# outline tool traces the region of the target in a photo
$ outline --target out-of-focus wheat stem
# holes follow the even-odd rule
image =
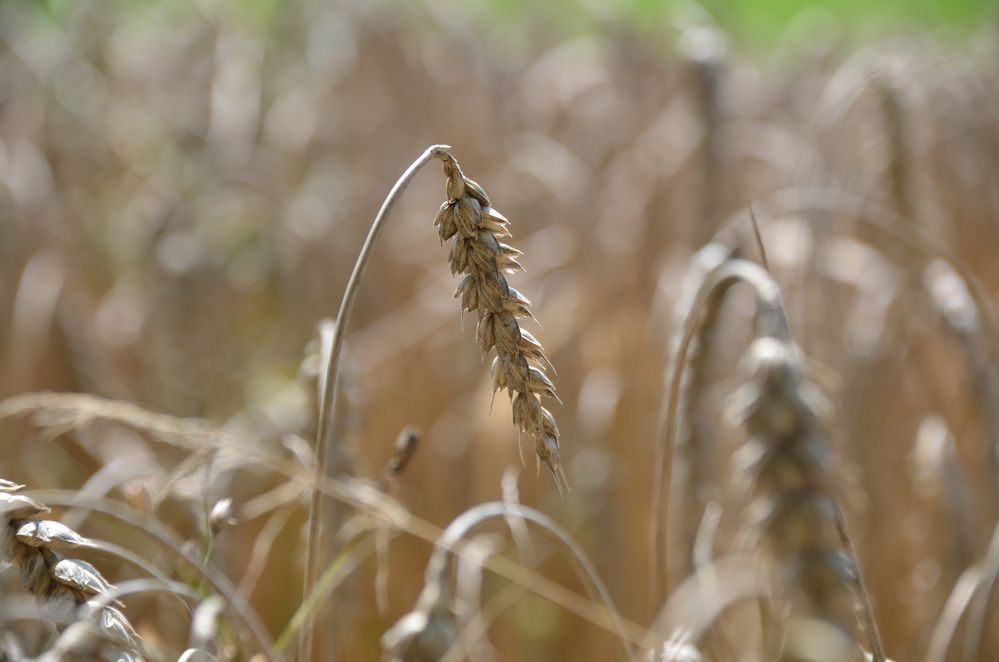
[[[917,208],[914,202],[911,188],[910,159],[908,113],[898,87],[897,81],[886,75],[881,75],[876,78],[875,84],[880,91],[882,116],[887,136],[889,156],[887,169],[888,185],[892,200],[898,212],[903,216],[912,217]]]
[[[677,415],[678,431],[673,463],[674,476],[669,487],[679,498],[670,496],[671,517],[677,517],[679,535],[666,543],[688,552],[698,533],[705,507],[712,497],[708,491],[716,489],[708,474],[711,449],[711,423],[702,419],[699,407],[705,388],[713,341],[718,331],[721,307],[721,299],[717,297],[704,309],[700,325],[688,350],[688,357],[681,383],[682,392]],[[694,256],[684,278],[675,318],[681,320],[689,309],[698,289],[709,271],[733,256],[730,248],[718,242],[712,242],[699,250]],[[693,568],[691,555],[685,552],[680,559],[673,557],[679,571],[685,574]],[[674,342],[680,342],[681,337],[678,332],[674,337]]]
[[[728,147],[725,137],[725,111],[723,103],[726,66],[727,45],[721,32],[712,28],[701,27],[688,31],[696,34],[696,38],[681,40],[680,49],[691,71],[696,94],[697,114],[702,123],[699,211],[693,237],[696,245],[702,245],[707,242],[721,220],[722,209],[725,199],[725,152]]]
[[[946,662],[948,652],[961,619],[967,610],[974,596],[982,581],[982,569],[980,564],[973,564],[964,570],[958,578],[938,618],[927,646],[927,651],[924,662]]]
[[[393,186],[374,219],[347,284],[340,306],[328,361],[323,374],[323,386],[317,429],[314,482],[309,510],[304,570],[303,591],[305,597],[312,590],[318,577],[321,562],[320,551],[322,528],[322,511],[325,500],[323,492],[315,488],[327,475],[329,468],[329,453],[332,442],[333,423],[332,419],[336,393],[336,386],[343,343],[349,324],[351,313],[359,291],[360,282],[375,242],[387,218],[403,192],[417,172],[432,159],[441,157],[449,146],[435,145],[426,149],[407,169]],[[310,656],[313,645],[315,612],[310,612],[300,631],[299,644],[299,655]]]
[[[225,575],[212,568],[202,568],[182,550],[182,544],[171,531],[154,519],[141,517],[134,509],[117,502],[61,490],[32,493],[51,505],[92,510],[150,536],[172,556],[198,574],[208,572],[214,591],[226,599],[242,626],[238,631],[242,642],[247,642],[246,633],[250,633],[262,654],[276,660],[283,658],[273,653],[273,641],[255,613]],[[437,539],[441,531],[439,527],[404,510],[380,490],[354,482],[324,477],[318,487],[327,495],[371,515],[388,526],[430,543]],[[524,587],[541,598],[609,632],[616,633],[617,627],[605,608],[552,581],[543,575],[504,557],[492,557],[484,562],[484,566],[504,579]],[[38,412],[50,413],[49,406],[81,426],[94,418],[104,418],[127,403],[76,394],[33,393],[45,402],[33,400],[9,415],[27,415]],[[292,464],[259,447],[240,447],[236,439],[213,428],[198,435],[197,444],[217,449],[239,449],[246,457],[292,482],[299,480],[302,467],[297,463]],[[156,429],[147,419],[149,412],[139,411],[137,418],[115,421],[139,430],[155,433],[162,441],[189,450],[196,442],[172,431],[181,421],[170,416],[163,417],[170,431]],[[646,630],[635,622],[618,615],[632,643],[644,641]],[[5,404],[21,397],[0,402],[0,419]],[[49,420],[35,422],[46,425]]]
[[[970,606],[964,655],[964,662],[972,662],[978,659],[983,640],[989,607],[999,575],[999,524],[997,524],[993,532],[982,567],[980,583]]]
[[[669,568],[666,541],[669,531],[668,508],[666,503],[672,480],[672,456],[677,434],[677,427],[682,381],[689,351],[696,334],[702,323],[705,309],[710,308],[735,283],[744,282],[753,286],[756,292],[758,318],[763,334],[790,339],[788,323],[783,310],[777,285],[764,269],[757,264],[742,260],[730,260],[709,271],[697,292],[681,329],[672,360],[667,388],[663,397],[656,441],[651,530],[650,604],[654,606],[660,604],[669,587]]]
[[[370,555],[374,548],[373,537],[365,531],[343,544],[334,560],[318,579],[316,585],[303,601],[276,640],[274,649],[277,654],[283,652],[292,641],[295,635],[310,616],[318,611],[322,603],[343,580],[365,559]],[[322,659],[327,659],[328,654]]]
[[[981,317],[982,328],[991,343],[999,342],[999,312],[982,284],[962,261],[927,230],[908,219],[867,198],[836,188],[816,186],[801,186],[781,190],[754,204],[754,211],[764,210],[768,213],[759,215],[761,224],[765,226],[769,219],[808,212],[821,212],[830,222],[857,223],[875,233],[879,240],[899,245],[920,255],[928,260],[941,259],[959,275]],[[738,234],[749,230],[749,213],[740,211],[727,220],[719,234]]]

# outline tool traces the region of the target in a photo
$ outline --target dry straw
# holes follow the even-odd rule
[[[469,509],[456,518],[439,537],[425,572],[424,585],[414,610],[402,617],[381,639],[386,662],[431,662],[441,659],[459,640],[460,626],[454,606],[450,580],[453,562],[462,546],[462,542],[474,528],[490,520],[515,518],[532,523],[548,535],[569,553],[592,598],[606,606],[622,645],[624,655],[631,660],[637,659],[618,611],[606,587],[589,558],[568,533],[553,520],[542,513],[519,504],[504,502],[487,502]]]
[[[673,557],[676,571],[681,575],[687,575],[693,568],[691,546],[697,535],[706,506],[718,498],[716,482],[711,479],[710,462],[713,444],[712,423],[706,420],[701,406],[708,387],[711,359],[720,329],[721,297],[717,297],[705,304],[701,322],[691,340],[681,382],[681,396],[675,454],[674,480],[671,484],[670,517],[676,519],[678,535],[667,542],[683,552]],[[695,254],[684,280],[677,308],[679,317],[689,310],[698,290],[708,273],[731,256],[732,250],[718,242],[711,242]],[[673,339],[677,347],[682,341],[682,325]]]
[[[53,436],[86,427],[95,421],[106,421],[134,429],[175,447],[187,450],[208,448],[217,450],[238,448],[248,460],[274,467],[275,459],[247,447],[234,437],[200,419],[183,419],[146,410],[131,403],[106,399],[93,395],[70,393],[37,392],[16,395],[0,402],[0,420],[26,416]],[[223,597],[234,622],[236,635],[244,645],[252,643],[258,651],[273,651],[273,643],[265,627],[246,599],[217,567],[194,553],[165,525],[124,503],[80,491],[50,490],[32,490],[32,497],[51,506],[70,509],[65,519],[73,518],[73,513],[96,513],[150,539],[172,559],[203,579],[213,591]],[[101,553],[114,555],[142,569],[151,576],[165,582],[165,576],[140,556],[108,541],[100,541]],[[15,485],[5,480],[0,491],[13,494]],[[297,475],[288,472],[288,478],[297,479]]]

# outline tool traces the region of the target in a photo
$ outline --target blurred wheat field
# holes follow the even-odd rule
[[[994,9],[960,30],[911,26],[861,41],[823,12],[807,12],[767,53],[749,48],[724,13],[684,3],[675,13],[627,15],[590,1],[562,22],[563,4],[351,2],[0,2],[0,659],[439,659],[419,649],[438,636],[449,659],[842,660],[872,654],[872,622],[891,660],[989,660],[999,656],[999,619],[990,597],[999,569],[999,384],[996,369],[999,215],[999,57]],[[307,555],[321,401],[338,308],[369,227],[394,182],[422,151],[442,142],[489,199],[434,159],[413,175],[373,245],[346,331],[331,416],[329,468],[314,557]],[[521,344],[493,359],[480,331],[485,310],[453,297],[464,276],[494,283],[506,255],[524,267],[502,280],[531,301],[533,317],[510,316],[544,347],[552,371]],[[561,493],[546,467],[536,473],[531,431],[551,429],[513,410],[547,391],[538,381],[495,394],[505,367],[521,361],[550,378],[562,403],[547,398],[569,492]],[[510,244],[490,268],[455,268],[453,241]],[[442,202],[456,208],[472,197],[478,226],[453,240],[433,226]],[[488,207],[509,219],[510,238],[480,235]],[[314,618],[314,647],[300,651],[300,638]]]

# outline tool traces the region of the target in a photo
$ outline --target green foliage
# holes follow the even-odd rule
[[[516,22],[540,11],[561,17],[561,28],[571,31],[578,29],[580,25],[609,19],[622,20],[645,32],[658,32],[686,18],[701,14],[709,16],[739,42],[757,49],[764,49],[801,26],[840,30],[852,39],[869,40],[895,32],[931,30],[946,28],[962,33],[995,16],[996,0],[770,0],[704,0],[700,3],[684,0],[556,0],[544,3],[534,3],[527,0],[479,0],[479,4],[495,19]]]

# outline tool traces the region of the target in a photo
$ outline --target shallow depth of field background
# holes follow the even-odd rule
[[[792,318],[793,331],[836,410],[832,419],[848,513],[890,657],[918,660],[958,574],[983,554],[999,512],[995,455],[998,406],[990,359],[995,339],[967,318],[966,295],[950,268],[864,229],[859,210],[873,209],[900,234],[927,236],[973,274],[992,303],[999,288],[999,18],[989,2],[713,2],[480,0],[291,2],[237,0],[22,2],[0,1],[0,398],[35,391],[69,391],[134,402],[151,411],[210,420],[249,448],[293,448],[314,437],[315,375],[310,346],[320,320],[333,316],[370,221],[395,178],[429,144],[444,143],[508,218],[526,270],[510,282],[532,300],[540,325],[526,324],[548,349],[563,406],[554,406],[571,493],[561,500],[549,475],[536,476],[530,451],[519,479],[520,500],[558,519],[591,556],[626,617],[648,624],[648,527],[654,435],[684,275],[693,254],[727,223],[744,222],[751,203]],[[452,277],[432,222],[445,190],[436,162],[419,174],[393,215],[365,279],[345,352],[340,419],[353,475],[378,477],[403,426],[421,427],[424,441],[395,494],[416,515],[441,526],[475,503],[500,498],[503,472],[520,464],[508,401],[500,395],[490,413],[491,382],[474,341],[474,318],[460,316]],[[254,501],[288,479],[233,457],[205,459],[119,425],[99,422],[65,428],[25,417],[0,422],[0,476],[39,488],[81,489],[98,471],[113,477],[112,498],[155,503],[152,516],[196,541],[205,502],[232,496],[240,521],[217,540],[216,563],[239,584],[254,545],[269,524],[278,533],[250,601],[273,633],[279,632],[300,602],[305,505]],[[414,604],[430,545],[403,534],[393,539],[387,560],[387,611],[376,609],[376,562],[370,558],[335,595],[325,634],[345,659],[375,659],[381,633]],[[716,553],[727,550],[738,524],[728,459],[742,435],[723,413],[739,380],[736,363],[752,331],[750,298],[743,291],[727,306],[696,423],[716,430],[712,477],[697,488],[724,507]],[[498,617],[489,634],[499,660],[609,659],[615,644],[606,632],[529,594]],[[180,631],[155,599],[139,599],[128,610],[141,633]],[[116,541],[171,569],[163,553],[95,518],[80,531]],[[581,592],[567,562],[540,544],[539,572]],[[982,658],[999,654],[998,615]],[[507,589],[495,576],[486,580],[486,599]]]

